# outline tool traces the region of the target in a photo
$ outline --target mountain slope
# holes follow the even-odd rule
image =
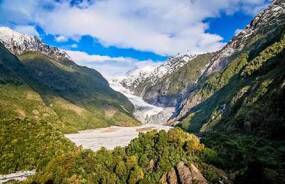
[[[65,138],[63,134],[54,127],[51,123],[44,121],[40,121],[32,119],[26,119],[2,120],[1,118],[0,123],[0,163],[0,173],[12,173],[16,171],[37,169],[39,170],[45,167],[48,162],[55,157],[63,154],[67,152],[75,149],[75,145],[72,142]]]
[[[199,134],[206,145],[216,150],[221,159],[215,164],[232,174],[235,183],[284,183],[285,168],[284,152],[285,110],[285,101],[284,97],[285,91],[285,75],[284,71],[285,65],[285,2],[276,0],[266,9],[260,12],[248,26],[221,50],[214,55],[209,64],[197,83],[198,84],[184,101],[180,105],[177,112],[169,122],[171,124],[176,124],[186,130],[192,132]]]
[[[36,47],[33,42],[26,42],[31,38],[24,35],[24,50],[22,51],[22,46],[14,47],[13,52],[18,53],[18,57],[14,56],[1,44],[1,51],[0,55],[1,59],[1,88],[0,92],[4,94],[1,98],[1,105],[12,107],[0,109],[6,118],[21,117],[31,117],[39,119],[46,119],[47,114],[52,114],[54,124],[59,128],[65,132],[75,131],[90,128],[94,128],[115,125],[121,125],[126,126],[139,124],[132,116],[133,106],[126,97],[110,88],[108,83],[97,71],[77,65],[73,62],[62,52],[55,48],[52,48],[41,43],[41,47]],[[10,44],[14,45],[20,41],[12,39],[12,42],[6,42],[6,46]],[[17,98],[24,99],[18,102]],[[33,45],[28,47],[27,43]],[[14,112],[18,109],[18,113]],[[49,53],[49,56],[45,55]]]
[[[103,148],[97,152],[93,152],[89,150],[83,150],[81,147],[77,148],[68,140],[64,136],[62,132],[69,121],[65,122],[64,119],[73,115],[70,113],[63,116],[56,110],[54,98],[67,101],[68,107],[74,109],[75,104],[65,100],[74,97],[68,93],[65,97],[62,88],[52,87],[50,82],[46,82],[45,77],[46,73],[41,70],[44,65],[51,76],[55,70],[49,71],[49,67],[55,67],[51,61],[44,61],[43,58],[48,60],[53,58],[47,58],[38,53],[31,52],[21,55],[21,61],[0,44],[0,70],[1,74],[0,83],[0,113],[1,117],[0,122],[0,173],[9,173],[21,170],[29,170],[36,169],[36,176],[30,178],[24,183],[136,183],[140,181],[147,183],[156,183],[165,180],[166,175],[170,175],[174,178],[183,180],[183,170],[196,172],[187,173],[192,182],[200,180],[205,181],[215,182],[219,180],[225,180],[225,174],[210,164],[212,159],[215,159],[215,152],[203,146],[197,137],[189,134],[178,129],[174,129],[167,133],[165,131],[157,132],[154,131],[144,135],[142,134],[136,139],[126,148],[117,148],[113,151],[108,151]],[[170,171],[181,168],[180,172],[177,175]],[[40,66],[35,67],[33,62],[41,62]],[[91,105],[87,102],[86,110]],[[41,79],[36,76],[39,73],[41,74]],[[60,112],[65,111],[61,106]],[[36,60],[39,56],[41,60]],[[73,128],[78,125],[74,124]],[[80,107],[76,104],[76,108]]]
[[[213,97],[218,91],[225,90],[226,86],[231,84],[235,86],[228,86],[229,90],[241,90],[232,87],[238,86],[238,83],[234,83],[233,80],[240,82],[243,81],[248,84],[248,81],[256,80],[254,78],[246,79],[240,75],[251,67],[252,71],[257,70],[270,61],[282,53],[284,28],[285,26],[285,14],[284,10],[285,4],[281,1],[274,1],[274,3],[268,8],[259,13],[247,28],[232,39],[233,40],[229,43],[211,59],[211,63],[207,68],[199,80],[199,84],[187,99],[181,103],[176,117],[172,121],[185,119],[186,116],[189,119],[194,110],[196,105],[201,104],[209,98],[215,99],[219,98],[224,99],[224,95],[216,98]],[[224,111],[228,107],[230,108],[227,103],[221,103],[219,109],[217,106],[215,111]],[[203,118],[209,118],[202,112],[199,108],[199,112]],[[200,130],[199,125],[195,130]],[[279,58],[280,62],[283,60]],[[258,76],[259,79],[262,76]],[[197,121],[204,122],[199,120]]]
[[[152,104],[165,107],[175,107],[183,99],[184,99],[186,94],[192,89],[202,72],[204,67],[209,61],[212,54],[203,54],[195,56],[191,56],[187,54],[181,54],[172,58],[171,58],[165,63],[147,72],[142,72],[142,74],[136,77],[130,76],[126,79],[122,80],[122,84],[133,92],[135,95],[142,96],[144,100]]]

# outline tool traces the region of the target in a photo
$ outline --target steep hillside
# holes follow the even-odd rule
[[[272,79],[268,83],[266,87],[274,80],[283,77],[278,69],[282,68],[283,57],[282,57],[284,44],[285,12],[285,3],[281,1],[275,1],[272,5],[258,14],[252,22],[228,44],[211,59],[211,63],[205,71],[198,82],[199,84],[191,93],[188,98],[181,104],[176,117],[171,121],[180,120],[184,120],[183,127],[187,128],[186,122],[191,122],[188,126],[189,130],[199,131],[200,130],[205,131],[212,126],[202,127],[206,119],[213,121],[232,108],[232,105],[243,95],[249,96],[250,88],[257,90],[263,80]],[[200,125],[193,123],[192,118],[194,114],[197,119]],[[204,104],[205,111],[200,109]],[[229,95],[231,95],[228,100],[225,95]],[[250,76],[245,74],[250,72]],[[203,118],[199,120],[198,116]],[[231,105],[229,101],[233,101]],[[209,105],[211,101],[213,105]],[[218,103],[219,99],[222,102]]]
[[[139,96],[142,96],[144,100],[152,104],[165,107],[174,107],[183,99],[188,92],[192,90],[201,74],[202,74],[203,70],[210,60],[211,54],[203,54],[195,56],[185,55],[182,54],[169,59],[167,62],[157,67],[149,72],[144,72],[140,75],[136,77],[129,77],[121,82],[122,84],[129,89]]]
[[[139,124],[132,116],[133,106],[126,97],[110,88],[108,83],[97,71],[77,65],[73,62],[62,52],[55,48],[52,48],[41,43],[43,45],[39,48],[32,46],[31,50],[25,47],[26,51],[21,51],[22,47],[12,47],[14,53],[18,53],[17,57],[13,55],[1,44],[0,46],[1,76],[1,86],[0,90],[1,96],[1,112],[2,116],[1,119],[6,118],[12,119],[16,117],[24,118],[31,117],[44,120],[48,118],[53,122],[55,126],[65,132],[68,132],[91,128],[103,127],[113,125],[120,125],[127,126]],[[5,43],[6,46],[10,44],[15,45],[17,40],[14,41]],[[29,40],[30,37],[24,35],[25,40]],[[25,41],[23,45],[32,44]],[[17,39],[17,37],[12,38]]]
[[[54,127],[51,123],[44,121],[40,121],[33,119],[26,119],[2,120],[1,118],[0,123],[0,173],[11,173],[17,171],[24,170],[43,169],[47,165],[49,161],[55,157],[63,154],[67,152],[75,149],[75,145],[71,141],[67,140],[61,132],[54,128]]]
[[[177,112],[169,122],[171,124],[175,124],[191,132],[196,132],[202,137],[205,144],[217,151],[222,159],[215,164],[231,173],[236,183],[284,183],[284,168],[285,162],[284,157],[285,105],[285,71],[285,2],[276,0],[266,9],[260,12],[249,25],[211,59],[211,62],[199,80],[198,84],[185,100],[180,105]]]

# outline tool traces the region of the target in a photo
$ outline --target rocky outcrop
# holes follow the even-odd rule
[[[31,36],[14,31],[11,29],[7,27],[0,27],[0,41],[9,51],[15,55],[19,55],[25,52],[32,51],[37,51],[48,56],[58,58],[65,58],[70,59],[66,52],[63,51],[55,47],[52,47],[41,42],[39,38],[35,36]]]
[[[145,122],[145,123],[158,124],[162,124],[168,121],[168,120],[172,115],[175,110],[175,108],[164,108],[163,110],[156,114],[149,116],[146,117]]]
[[[189,167],[186,166],[183,162],[179,162],[176,167],[177,171],[178,178],[181,184],[191,184],[192,182],[193,177],[191,172],[189,168]]]
[[[183,162],[182,161],[178,163],[175,168],[172,168],[169,172],[162,176],[162,177],[160,181],[161,184],[202,184],[207,184],[208,182],[194,164],[190,164],[190,166],[188,166]]]
[[[166,182],[169,184],[178,184],[178,179],[176,175],[176,172],[174,168],[173,167],[171,171],[167,173],[167,178]]]

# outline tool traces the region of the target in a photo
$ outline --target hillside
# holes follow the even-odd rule
[[[65,132],[72,132],[84,129],[102,127],[113,125],[120,125],[127,126],[139,124],[132,116],[133,106],[126,97],[110,88],[108,82],[95,70],[80,66],[71,61],[66,55],[53,48],[49,50],[50,46],[42,47],[37,51],[34,49],[20,52],[21,49],[12,51],[19,54],[15,57],[1,44],[0,56],[1,66],[1,86],[0,90],[1,96],[1,109],[2,119],[24,118],[29,117],[45,120],[53,121],[55,126]],[[47,57],[48,52],[54,53]]]
[[[284,143],[285,101],[284,97],[285,91],[285,75],[284,71],[285,65],[285,3],[282,1],[273,1],[272,5],[260,12],[246,28],[236,36],[221,50],[212,57],[210,63],[200,78],[196,87],[180,105],[173,117],[169,121],[170,124],[174,124],[190,132],[194,132],[198,134],[202,137],[205,144],[218,152],[222,159],[218,165],[225,170],[235,173],[235,183],[259,183],[262,181],[266,183],[280,183],[284,182]]]
[[[209,65],[204,72],[198,82],[200,84],[191,92],[190,96],[181,103],[176,116],[171,122],[183,120],[182,126],[193,131],[206,131],[210,129],[214,126],[215,122],[219,121],[223,114],[228,115],[228,111],[232,111],[234,105],[236,109],[236,114],[239,108],[242,108],[242,105],[247,106],[250,100],[242,98],[251,98],[256,102],[260,99],[266,99],[262,96],[267,94],[267,90],[272,91],[282,88],[282,81],[283,79],[281,69],[283,67],[284,41],[285,15],[284,11],[285,7],[285,3],[279,1],[275,1],[272,5],[258,14],[252,22],[240,33],[236,36],[222,49],[212,57]],[[206,125],[207,120],[214,122]],[[200,125],[194,123],[199,121]],[[187,122],[191,122],[186,126]]]
[[[79,149],[68,152],[53,159],[50,162],[44,169],[35,176],[29,179],[26,183],[102,183],[106,184],[117,183],[127,183],[131,184],[140,183],[160,183],[164,184],[187,183],[196,183],[200,184],[221,182],[225,183],[229,182],[224,172],[209,164],[216,159],[216,155],[214,151],[204,147],[196,136],[186,133],[179,129],[172,129],[167,133],[163,131],[158,132],[154,131],[142,134],[131,142],[126,148],[117,147],[113,151],[109,151],[102,149],[94,153],[93,151]]]
[[[1,149],[0,158],[0,173],[12,173],[16,171],[27,170],[31,170],[35,169],[40,170],[44,168],[50,160],[56,156],[58,156],[75,149],[75,145],[71,141],[67,140],[61,132],[54,128],[53,124],[45,121],[40,120],[28,119],[29,118],[21,120],[22,119],[6,120],[0,120],[0,151]]]

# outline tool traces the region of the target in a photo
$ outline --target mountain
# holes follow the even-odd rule
[[[176,56],[171,58],[167,62],[152,69],[144,70],[144,69],[133,72],[125,79],[121,81],[122,85],[127,88],[131,90],[135,95],[142,96],[144,100],[150,103],[158,106],[167,107],[175,107],[185,96],[192,89],[203,70],[203,67],[208,63],[209,59],[212,54],[203,54],[195,56],[192,56],[188,54],[180,54]]]
[[[244,30],[237,35],[223,48],[212,56],[209,63],[202,74],[199,78],[196,85],[182,102],[178,104],[177,110],[168,123],[182,128],[190,132],[194,132],[200,136],[203,143],[217,152],[221,160],[216,163],[221,168],[225,171],[232,174],[233,179],[235,183],[284,183],[284,168],[285,162],[284,158],[285,104],[285,69],[285,1],[275,0],[269,7],[259,13]]]
[[[234,95],[228,98],[237,98],[249,89],[241,89],[243,88],[250,88],[256,85],[260,86],[262,76],[266,76],[265,73],[256,73],[255,78],[245,75],[249,69],[253,73],[267,67],[266,64],[271,62],[276,56],[279,61],[280,66],[276,65],[277,68],[282,66],[283,39],[285,23],[284,21],[285,15],[284,9],[285,3],[281,1],[273,1],[272,5],[258,14],[246,28],[237,35],[222,49],[215,54],[211,59],[209,64],[198,81],[199,84],[183,102],[181,103],[176,115],[170,122],[184,120],[185,123],[187,118],[194,114],[195,108],[198,104],[206,104],[211,96],[213,100],[219,99],[212,96],[219,94],[216,92],[224,90],[228,87],[230,91],[226,91],[226,93]],[[215,103],[216,107],[206,113],[215,114],[214,111],[218,114],[232,108],[230,103],[228,102],[235,99],[229,99],[225,102],[225,96],[221,95],[221,102],[216,101]],[[199,119],[200,125],[195,125],[195,123],[191,123],[195,131],[200,130],[203,123],[203,119]],[[199,108],[199,112],[203,118],[209,118],[209,114],[202,114],[201,108]],[[272,72],[274,68],[270,68],[268,72]],[[238,83],[243,83],[239,87]],[[208,110],[212,106],[207,106]],[[207,129],[205,125],[203,130]],[[250,85],[249,81],[253,82]],[[279,54],[281,58],[278,59]],[[233,86],[229,86],[231,83]]]
[[[0,32],[0,38],[6,45],[0,44],[0,55],[1,73],[0,77],[1,85],[0,91],[1,95],[1,117],[10,119],[15,118],[26,118],[30,117],[36,119],[48,120],[54,122],[54,126],[65,132],[70,132],[90,128],[103,127],[113,125],[122,125],[126,126],[138,124],[132,115],[134,107],[125,96],[111,89],[107,81],[95,70],[80,66],[71,61],[65,53],[56,48],[45,45],[35,38],[15,32],[6,28],[2,28]]]
[[[11,52],[15,55],[20,55],[28,51],[34,51],[39,52],[45,55],[50,56],[57,58],[68,58],[69,60],[69,56],[63,51],[55,47],[52,47],[45,44],[41,42],[39,38],[35,36],[31,36],[14,31],[11,29],[7,27],[0,27],[0,42]]]
[[[0,164],[0,173],[9,173],[22,170],[31,170],[36,169],[36,175],[28,179],[25,183],[135,183],[139,182],[148,183],[156,183],[165,181],[169,183],[175,180],[201,183],[223,181],[227,181],[226,174],[221,171],[211,164],[211,159],[215,159],[215,152],[205,147],[196,136],[189,134],[178,129],[174,129],[168,132],[163,131],[159,132],[152,131],[146,134],[142,134],[125,148],[117,148],[112,151],[108,151],[103,148],[97,152],[77,147],[64,136],[63,132],[77,131],[83,129],[110,125],[114,123],[128,123],[132,125],[138,123],[130,116],[133,107],[122,94],[112,91],[108,84],[100,74],[94,70],[77,65],[66,57],[51,56],[36,50],[20,52],[14,49],[14,53],[22,53],[17,55],[13,54],[0,42]],[[176,168],[180,172],[173,173]]]
[[[153,71],[139,78],[135,84],[125,82],[125,86],[136,94],[141,96],[150,103],[163,106],[176,106],[176,111],[168,121],[168,124],[176,126],[198,135],[206,146],[215,150],[220,157],[215,165],[232,174],[232,180],[236,183],[284,183],[284,156],[285,106],[285,75],[284,71],[285,65],[285,2],[281,0],[274,0],[270,6],[258,13],[248,26],[238,34],[220,50],[214,53],[195,56],[179,67],[160,77],[156,77]],[[178,59],[178,63],[182,60]]]
[[[285,0],[274,0],[270,6],[259,13],[247,27],[218,52],[196,56],[187,61],[163,65],[169,72],[165,72],[164,67],[134,72],[131,81],[138,75],[138,81],[151,81],[151,86],[165,79],[174,79],[164,84],[176,86],[179,94],[188,84],[190,88],[183,93],[183,99],[175,101],[177,110],[168,123],[178,126],[168,131],[153,131],[140,135],[124,148],[118,147],[110,151],[103,148],[96,152],[78,147],[68,141],[63,135],[59,125],[66,125],[69,121],[63,122],[63,117],[73,118],[72,113],[64,116],[59,112],[64,112],[63,107],[81,112],[78,107],[91,111],[99,105],[98,111],[106,106],[106,98],[110,101],[108,94],[101,94],[100,89],[94,98],[89,91],[99,87],[90,85],[102,77],[96,71],[77,65],[65,58],[50,57],[36,51],[25,52],[15,57],[0,43],[0,110],[0,172],[4,173],[23,169],[37,169],[36,175],[28,179],[25,183],[159,183],[167,184],[186,183],[204,183],[270,184],[285,183],[285,150],[284,146],[285,114]],[[184,76],[188,77],[181,86],[179,82]],[[127,109],[127,105],[123,106],[114,106],[118,108]],[[116,103],[109,101],[108,108]],[[105,82],[100,80],[100,88]],[[85,86],[81,80],[90,84]],[[75,123],[82,119],[76,119]]]

